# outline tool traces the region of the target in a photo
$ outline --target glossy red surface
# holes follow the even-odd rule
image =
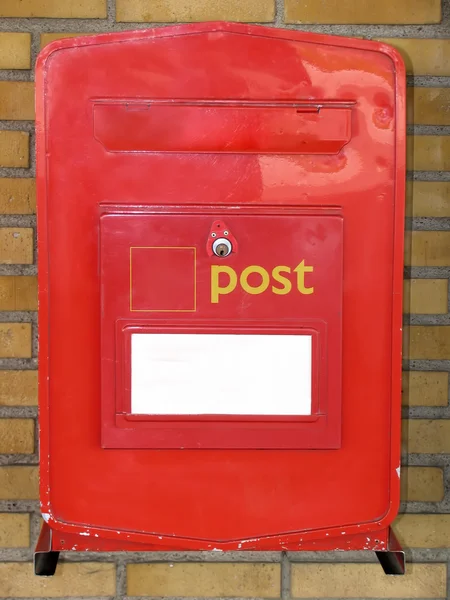
[[[405,153],[405,76],[402,62],[395,50],[379,43],[237,24],[216,23],[180,26],[59,41],[49,45],[40,55],[37,68],[37,106],[40,341],[41,507],[61,546],[74,547],[73,535],[83,535],[77,549],[115,549],[141,543],[152,549],[225,549],[378,548],[386,542],[386,528],[395,516],[399,501],[401,324]],[[263,268],[291,263],[299,252],[310,252],[313,245],[306,230],[298,244],[294,234],[302,219],[295,211],[343,222],[341,442],[314,449],[278,449],[262,436],[250,449],[223,440],[220,448],[159,449],[147,447],[154,422],[134,420],[127,429],[121,420],[126,414],[126,392],[116,413],[114,362],[104,360],[120,350],[113,331],[113,320],[171,330],[199,327],[200,312],[127,315],[130,292],[122,250],[136,243],[146,246],[165,246],[163,230],[175,231],[173,211],[181,206],[189,225],[175,243],[195,247],[201,255],[200,270],[208,263],[207,238],[214,220],[224,220],[238,240],[239,252],[229,257],[238,268],[256,259],[245,243],[250,225],[264,228],[270,214],[275,227],[264,230],[278,261],[264,254]],[[256,327],[301,325],[301,319],[326,319],[332,330],[340,321],[332,303],[338,284],[331,274],[316,284],[328,285],[316,312],[307,295],[296,304],[293,296],[251,295],[245,318],[256,319]],[[207,327],[221,319],[236,328],[238,295],[222,296],[219,303],[208,303],[199,285],[198,306]],[[314,274],[325,273],[336,257],[319,252]],[[329,377],[339,353],[336,348],[318,374],[319,383]],[[107,436],[129,434],[121,447],[101,447]],[[147,211],[157,210],[165,226],[152,229]],[[338,390],[327,390],[328,410],[339,405]],[[197,426],[206,435],[212,423],[206,419]],[[155,300],[137,292],[137,304]],[[100,238],[110,254],[100,258]],[[106,304],[101,302],[102,274]],[[323,216],[326,209],[342,216]],[[107,375],[101,380],[102,358]],[[291,226],[293,239],[284,233]],[[126,382],[115,387],[126,391]]]

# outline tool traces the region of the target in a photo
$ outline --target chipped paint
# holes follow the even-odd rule
[[[256,542],[260,542],[260,538],[250,538],[242,541],[243,544],[253,543]]]
[[[401,466],[398,466],[396,469],[397,476],[400,478]]]
[[[45,522],[48,523],[50,519],[51,515],[48,513],[42,513],[42,517]]]

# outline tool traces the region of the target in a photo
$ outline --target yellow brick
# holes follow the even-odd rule
[[[37,310],[37,278],[33,276],[0,276],[0,310],[7,311],[33,311]]]
[[[95,35],[95,33],[82,33],[76,32],[78,33],[68,32],[61,32],[59,33],[42,33],[40,36],[40,45],[41,49],[46,45],[56,40],[67,38],[71,38],[80,36],[84,36]]]
[[[450,326],[410,326],[405,328],[403,338],[403,350],[404,358],[415,359],[448,360],[450,353]]]
[[[450,39],[422,39],[400,38],[381,38],[378,40],[387,43],[395,47],[402,54],[408,74],[418,75],[450,76]]]
[[[402,422],[402,440],[404,449],[411,453],[429,453],[433,454],[450,453],[450,420],[444,419],[431,420],[421,419],[409,419]]]
[[[432,266],[434,267],[450,265],[450,231],[415,231],[413,232],[406,232],[405,237],[405,264],[415,266]]]
[[[443,171],[450,170],[450,136],[438,136],[419,135],[415,136],[408,136],[407,143],[407,166],[408,170],[423,171]]]
[[[106,0],[7,0],[0,3],[0,17],[38,17],[61,18],[106,18],[107,14]]]
[[[291,566],[291,579],[292,597],[297,598],[432,598],[446,598],[446,564],[406,564],[406,574],[402,577],[387,577],[378,564],[341,564],[319,563],[298,563]]]
[[[450,182],[426,182],[418,181],[414,182],[408,181],[406,188],[406,212],[407,216],[429,217],[450,217]]]
[[[37,466],[0,466],[0,500],[37,500],[39,497],[39,472]]]
[[[8,33],[4,32],[0,34],[0,69],[30,69],[31,65],[31,35],[28,33]]]
[[[27,168],[29,165],[29,134],[25,132],[4,130],[0,132],[0,167],[18,167]]]
[[[0,323],[0,358],[31,358],[31,324],[27,323]]]
[[[448,311],[448,279],[412,279],[404,281],[404,291],[403,312],[414,314],[446,314]],[[1,293],[1,277],[0,279],[0,295]]]
[[[60,562],[54,576],[47,578],[34,576],[32,563],[0,563],[0,598],[23,598],[33,597],[40,598],[52,598],[65,597],[69,594],[76,597],[109,596],[115,596],[115,565],[110,563],[89,562],[79,563],[68,563]]]
[[[33,230],[30,228],[19,228],[7,227],[5,228],[0,228],[0,264],[33,264]]]
[[[153,563],[151,564],[128,564],[127,569],[128,587],[127,594],[131,596],[181,596],[240,597],[278,598],[280,594],[280,564],[256,563],[187,563],[161,564]]]
[[[304,23],[347,24],[412,24],[439,23],[441,19],[441,0],[397,0],[393,2],[389,0],[379,0],[375,2],[371,0],[320,0],[285,0],[285,22]]]
[[[432,372],[410,371],[403,373],[403,404],[411,406],[448,406],[448,396],[449,374],[446,372]]]
[[[35,213],[36,207],[36,197],[35,180],[31,178],[0,178],[0,214],[31,214]]]
[[[33,120],[35,116],[34,105],[34,85],[32,82],[12,81],[0,81],[0,120]]]
[[[427,515],[419,514],[405,514],[398,516],[394,524],[394,530],[404,547],[411,548],[426,548],[430,549],[437,548],[448,548],[450,545],[450,514],[431,514]]]
[[[220,0],[199,1],[195,0],[165,0],[158,2],[149,2],[149,0],[117,0],[116,20],[124,22],[147,22],[208,21],[225,20],[249,22],[269,22],[273,20],[275,15],[275,0],[228,0],[224,2]]]
[[[0,548],[15,548],[28,547],[30,543],[30,520],[28,514],[10,514],[0,513]]]
[[[15,370],[11,371],[7,370],[0,370],[0,406],[33,406],[37,405],[37,371],[27,370]]]
[[[34,451],[34,421],[31,419],[20,419],[22,418],[10,419],[4,418],[0,420],[0,453],[9,454],[19,453],[20,454],[32,454]]]
[[[402,467],[401,472],[401,496],[403,501],[439,502],[444,498],[444,493],[443,470],[439,468],[429,467]]]
[[[407,122],[410,123],[425,125],[450,125],[450,88],[436,88],[414,87],[408,88],[407,97]]]

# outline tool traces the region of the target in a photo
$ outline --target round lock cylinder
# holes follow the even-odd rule
[[[221,257],[227,257],[232,251],[232,244],[229,239],[223,238],[219,238],[213,242],[212,249],[215,255]]]

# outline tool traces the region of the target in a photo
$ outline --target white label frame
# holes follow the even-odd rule
[[[308,416],[312,414],[312,370],[313,336],[306,334],[281,335],[273,334],[218,334],[132,333],[131,338],[131,414],[152,415],[223,415],[286,416]]]

